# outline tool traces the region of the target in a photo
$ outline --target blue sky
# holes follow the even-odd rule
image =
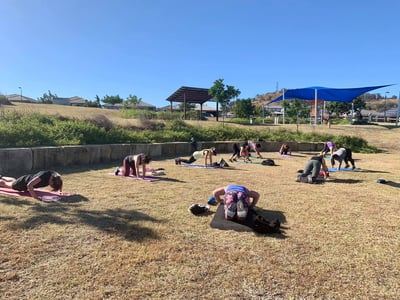
[[[181,86],[208,88],[218,79],[224,79],[225,84],[232,85],[241,91],[239,98],[252,98],[258,95],[284,88],[301,88],[311,86],[322,86],[339,88],[391,84],[397,84],[374,92],[399,96],[399,26],[400,0],[368,1],[269,0],[44,0],[2,0],[0,7],[1,16],[0,37],[0,94],[19,94],[22,86],[23,95],[36,99],[49,90],[61,97],[79,96],[94,101],[95,96],[118,95],[124,99],[130,95],[135,95],[146,102],[162,108],[170,103],[165,99]]]

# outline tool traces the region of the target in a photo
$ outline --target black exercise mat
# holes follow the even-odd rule
[[[254,215],[253,217],[254,211],[250,209],[246,218],[243,222],[244,223],[240,223],[236,221],[228,220],[225,219],[224,210],[224,205],[219,205],[210,224],[211,227],[214,228],[224,230],[247,231],[253,231],[252,227],[254,222]]]

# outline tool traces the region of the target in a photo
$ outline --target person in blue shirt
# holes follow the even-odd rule
[[[213,191],[213,196],[217,202],[223,202],[224,206],[225,215],[225,219],[230,220],[234,220],[243,221],[247,216],[249,209],[254,208],[258,201],[260,196],[258,192],[249,189],[241,185],[236,185],[234,184],[223,187],[218,188]],[[223,197],[223,200],[220,199]]]

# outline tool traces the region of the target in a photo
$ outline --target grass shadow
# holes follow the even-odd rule
[[[359,172],[372,173],[391,173],[387,171],[385,171],[372,170],[366,169],[360,169]]]
[[[331,179],[330,182],[338,183],[355,184],[363,182],[362,180],[352,179],[346,179],[334,178],[336,179]]]
[[[80,223],[96,228],[108,233],[118,235],[130,241],[142,241],[150,239],[155,239],[159,238],[158,234],[151,229],[138,224],[137,222],[148,222],[157,223],[161,221],[140,212],[134,210],[114,209],[110,209],[108,210],[100,211],[79,210],[75,215],[76,218],[80,220]]]
[[[384,185],[388,185],[395,188],[400,188],[400,183],[395,182],[391,181],[386,181],[388,182],[384,183]]]
[[[156,223],[160,221],[140,212],[133,210],[114,209],[102,210],[77,210],[75,206],[64,205],[65,203],[56,202],[46,203],[15,199],[1,199],[0,203],[18,206],[29,206],[31,210],[31,215],[24,219],[8,218],[2,220],[11,222],[7,227],[11,230],[27,230],[39,227],[45,224],[69,225],[78,224],[89,226],[107,233],[120,236],[129,241],[137,241],[139,242],[150,239],[159,239],[158,234],[153,230],[139,223],[146,222]],[[89,201],[84,197],[76,195],[74,202],[67,202],[68,204],[83,201]]]

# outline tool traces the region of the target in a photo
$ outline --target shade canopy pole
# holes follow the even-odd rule
[[[315,117],[314,124],[317,125],[317,102],[318,94],[317,89],[314,90],[315,94]]]

